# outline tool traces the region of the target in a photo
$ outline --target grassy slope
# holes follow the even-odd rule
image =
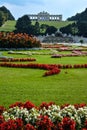
[[[32,69],[28,69],[8,68],[0,67],[0,105],[8,106],[9,105],[17,101],[25,101],[29,100],[38,105],[42,102],[45,101],[47,102],[52,101],[56,102],[57,104],[72,103],[70,104],[86,102],[87,104],[87,93],[86,95],[87,89],[86,85],[87,83],[87,69],[63,69],[59,75],[55,75],[47,77],[42,77],[42,76],[45,71],[46,70]],[[56,59],[50,58],[50,55],[43,55],[45,56],[39,55],[35,55],[31,57],[33,57],[37,59],[38,60],[34,63],[61,63],[66,64],[64,63],[71,64],[77,64],[86,63],[87,59],[87,57],[70,57],[72,58],[67,57]],[[20,57],[26,57],[23,55],[9,55],[7,56]],[[5,55],[7,55],[7,52],[4,52]]]
[[[54,27],[59,28],[67,25],[73,22],[67,21],[63,21],[59,22],[55,21],[43,21],[45,22],[41,21],[40,20],[40,25],[43,24],[47,24],[51,26],[56,26]],[[1,28],[0,26],[0,31],[6,31],[13,32],[11,31],[15,30],[16,21],[10,21],[10,20],[6,22],[5,23]],[[33,21],[32,24],[35,24],[35,21]]]
[[[1,28],[0,26],[0,31],[6,31],[13,32],[11,31],[15,30],[16,21],[10,21],[10,20],[6,22],[5,23]]]
[[[50,26],[55,26],[56,28],[60,28],[68,25],[69,24],[74,23],[71,21],[39,21],[40,25],[42,24],[46,24]],[[35,21],[33,21],[32,24],[35,24]]]

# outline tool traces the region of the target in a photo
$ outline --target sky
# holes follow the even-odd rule
[[[65,20],[70,17],[75,15],[76,13],[80,13],[86,9],[87,7],[87,0],[0,0],[0,7],[3,6],[5,6],[9,11],[10,9],[10,11],[15,18],[16,20],[26,14],[39,14],[37,13],[42,12],[44,11],[49,13],[50,14],[62,14],[63,18],[63,20]]]

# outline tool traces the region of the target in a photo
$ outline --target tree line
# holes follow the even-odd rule
[[[38,21],[37,20],[33,26],[31,19],[30,21],[30,19],[28,15],[25,15],[23,16],[17,20],[16,25],[15,24],[16,30],[13,32],[18,33],[26,33],[30,35],[33,34],[31,35],[36,35],[36,36],[40,35],[44,35],[49,34],[50,35],[56,32],[57,30],[57,28],[53,26],[48,26],[50,25],[44,24],[40,25]]]
[[[32,22],[28,16],[29,15],[25,15],[19,18],[18,19],[16,23],[16,27],[15,25],[16,29],[15,28],[14,33],[26,33],[30,35],[36,35],[34,36],[43,35],[50,34],[48,35],[54,34],[57,30],[57,28],[53,26],[48,26],[50,25],[44,24],[40,25],[38,21],[37,20],[33,26]],[[61,32],[63,33],[75,35],[87,37],[87,9],[86,7],[85,11],[81,12],[83,13],[78,13],[74,16],[71,17],[66,20],[71,21],[73,21],[73,23],[61,28],[60,29]],[[11,20],[15,20],[14,16],[11,13],[6,7],[2,6],[1,8],[0,6],[0,26],[1,26],[6,22],[4,21]]]
[[[68,25],[69,26],[63,27],[59,30],[63,33],[75,35],[87,37],[87,9],[86,7],[85,11],[84,11],[80,13],[78,13],[74,16],[71,16],[73,17],[66,19],[69,21],[75,21],[73,23]]]

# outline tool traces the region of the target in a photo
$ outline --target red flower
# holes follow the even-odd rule
[[[23,123],[21,119],[11,120],[12,119],[8,120],[8,121],[1,124],[0,129],[1,130],[22,130],[23,126]]]
[[[0,116],[0,123],[1,125],[4,121],[4,117],[2,116]]]
[[[49,116],[40,116],[39,119],[36,124],[37,124],[37,126],[38,130],[52,130],[53,126],[53,125],[52,121],[47,117]]]
[[[62,121],[62,126],[64,130],[75,130],[76,123],[75,122],[75,121],[68,117],[64,117]]]
[[[12,108],[18,106],[19,107],[23,107],[25,105],[21,102],[17,102],[15,103],[10,105],[9,108]]]
[[[62,126],[62,123],[56,123],[58,124],[54,126],[54,130],[64,130]]]
[[[62,109],[69,106],[71,104],[63,104],[65,105],[61,105],[61,109]]]
[[[25,126],[25,130],[37,130],[34,128],[35,127],[30,124],[28,124]]]
[[[15,122],[14,124],[14,120],[9,120],[9,121],[2,123],[1,126],[0,130],[17,130],[16,127],[17,129]]]
[[[74,104],[74,105],[76,109],[86,106],[86,104],[84,103],[80,104]]]
[[[3,112],[3,111],[7,110],[2,106],[0,106],[0,116]]]
[[[33,108],[34,106],[35,108],[35,105],[29,101],[28,100],[25,104],[24,102],[24,108],[27,108],[29,110]]]
[[[48,108],[48,107],[56,103],[52,102],[48,102],[50,103],[43,102],[42,103],[39,108],[39,109],[43,109],[45,107],[47,110]]]

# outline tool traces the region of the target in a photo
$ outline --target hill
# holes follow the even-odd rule
[[[53,26],[59,29],[59,28],[64,27],[68,25],[74,23],[71,21],[39,21],[40,26],[41,24],[45,24],[51,26]],[[35,24],[35,21],[32,21],[32,24]]]
[[[15,19],[9,10],[4,6],[3,6],[1,7],[0,8],[0,26],[1,26],[8,20],[15,20]]]
[[[53,27],[59,28],[64,27],[74,22],[70,21],[60,21],[62,22],[54,21],[39,21],[40,26],[42,24],[46,24],[50,26],[55,26]],[[16,21],[14,20],[10,20],[6,21],[0,28],[0,32],[1,31],[11,32],[15,30]],[[35,23],[35,21],[32,21],[33,26]]]
[[[15,30],[16,21],[14,20],[10,20],[6,21],[0,28],[0,31],[11,32],[14,30]]]
[[[66,20],[73,21],[87,21],[87,9],[86,7],[85,11],[81,12],[82,13],[77,13],[76,15],[69,18]]]
[[[3,12],[4,17],[6,17],[6,21],[9,20],[15,20],[14,16],[13,16],[9,10],[4,6],[3,6],[1,7],[0,8],[0,12]]]

